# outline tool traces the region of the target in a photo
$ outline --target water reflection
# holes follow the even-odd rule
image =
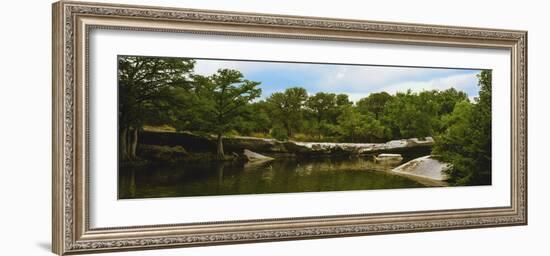
[[[172,166],[152,165],[129,169],[121,168],[119,174],[119,198],[145,198],[220,195],[251,194],[297,192],[354,190],[423,187],[424,186],[413,180],[386,172],[398,163],[378,163],[367,157],[358,157],[354,158],[332,158],[302,159],[290,158],[259,162],[240,163],[230,162],[216,162],[196,164],[185,164]]]

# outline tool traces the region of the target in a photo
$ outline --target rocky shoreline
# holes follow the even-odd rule
[[[343,143],[280,141],[272,139],[238,136],[224,138],[224,147],[227,152],[233,152],[241,155],[245,149],[272,157],[275,156],[312,156],[335,155],[362,155],[386,153],[399,153],[414,150],[425,150],[429,151],[435,142],[432,137],[394,140],[384,143]],[[191,133],[161,132],[144,131],[140,136],[140,144],[147,145],[156,145],[176,147],[177,146],[183,146],[188,152],[213,152],[216,146],[214,137],[196,135]]]
[[[383,170],[394,174],[407,177],[427,186],[449,186],[446,182],[447,176],[444,172],[449,168],[448,164],[439,161],[430,155],[434,141],[432,137],[395,140],[384,143],[341,143],[280,141],[273,139],[237,136],[224,138],[224,146],[226,150],[226,161],[238,161],[254,163],[270,161],[276,158],[295,157],[340,157],[344,156],[357,157],[372,157],[374,165],[386,166]],[[138,151],[144,160],[161,163],[204,162],[219,161],[214,154],[216,145],[215,138],[188,133],[144,131],[141,135],[140,145]],[[403,163],[402,153],[410,155],[422,156]]]

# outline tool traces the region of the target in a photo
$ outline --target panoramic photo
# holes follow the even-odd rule
[[[491,185],[491,70],[284,62],[137,56],[118,56],[118,199],[125,199],[335,191]]]

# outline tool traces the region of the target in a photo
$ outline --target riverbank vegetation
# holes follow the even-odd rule
[[[484,185],[491,184],[491,171],[492,147],[491,138],[492,134],[491,129],[491,87],[492,75],[490,71],[484,71],[478,76],[480,89],[479,95],[473,103],[463,101],[456,104],[451,114],[444,117],[442,121],[446,129],[439,134],[436,138],[436,142],[433,152],[443,161],[453,165],[449,171],[450,182],[455,185]]]
[[[320,92],[312,93],[297,85],[261,98],[261,82],[248,80],[239,70],[221,69],[208,77],[194,73],[195,60],[191,59],[154,57],[120,56],[118,60],[119,102],[119,156],[122,161],[132,161],[138,159],[137,149],[140,133],[144,128],[176,131],[216,137],[215,159],[223,160],[227,158],[224,148],[224,136],[245,136],[300,141],[364,143],[379,142],[408,138],[434,137],[436,142],[433,152],[453,166],[449,172],[452,184],[460,185],[479,184],[490,184],[491,158],[491,71],[482,71],[479,77],[480,92],[478,98],[470,102],[467,94],[452,88],[446,90],[406,91],[389,94],[385,92],[373,93],[353,103],[346,94]],[[179,151],[185,155],[185,146]]]

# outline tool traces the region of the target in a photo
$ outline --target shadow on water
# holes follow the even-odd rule
[[[285,158],[262,162],[207,162],[198,164],[160,165],[151,164],[131,169],[119,169],[119,199],[173,197],[223,195],[256,194],[298,192],[333,191],[383,189],[424,187],[423,185],[408,178],[386,172],[399,163],[389,165],[375,162],[372,157],[346,157],[344,158],[314,158],[310,159],[296,158]],[[410,156],[403,159],[406,161],[417,156]]]

